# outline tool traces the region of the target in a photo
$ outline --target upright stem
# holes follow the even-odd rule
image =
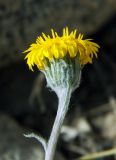
[[[57,141],[59,136],[62,125],[66,114],[68,109],[68,107],[70,100],[71,92],[69,88],[68,87],[66,88],[61,90],[58,96],[59,96],[59,102],[57,114],[55,120],[53,127],[48,143],[46,150],[45,156],[45,160],[53,160],[56,148]]]

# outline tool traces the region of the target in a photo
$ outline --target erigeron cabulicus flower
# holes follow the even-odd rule
[[[88,63],[92,63],[92,62],[94,55],[97,59],[98,48],[99,50],[99,45],[95,43],[90,39],[84,39],[82,34],[76,35],[77,30],[75,30],[70,33],[69,32],[68,27],[67,27],[63,29],[63,33],[60,37],[53,29],[51,30],[52,36],[46,35],[43,33],[41,34],[43,35],[38,37],[35,43],[31,44],[29,48],[25,51],[23,52],[27,54],[25,58],[29,67],[33,72],[33,70],[34,65],[35,65],[43,72],[45,76],[47,81],[47,85],[53,89],[56,93],[59,101],[57,114],[55,120],[51,134],[48,141],[44,140],[45,139],[41,137],[34,134],[26,135],[26,137],[33,137],[37,139],[42,145],[44,147],[45,153],[45,160],[53,160],[56,147],[57,141],[66,113],[67,113],[70,100],[71,94],[77,87],[79,87],[81,75],[81,71],[84,66]]]
[[[68,27],[67,27],[63,29],[63,33],[60,37],[52,28],[51,30],[52,36],[46,35],[43,32],[42,35],[37,38],[36,43],[31,44],[29,48],[25,51],[23,52],[27,53],[26,57],[25,58],[30,69],[33,71],[33,66],[36,65],[40,71],[41,70],[45,75],[47,80],[48,86],[50,86],[56,93],[58,89],[59,88],[66,87],[66,85],[70,85],[72,91],[76,88],[77,88],[80,82],[81,70],[84,65],[88,63],[92,63],[93,57],[97,57],[97,53],[99,48],[99,45],[91,41],[91,39],[85,39],[83,38],[83,34],[76,35],[77,31],[78,30],[75,30],[70,33],[69,32]]]

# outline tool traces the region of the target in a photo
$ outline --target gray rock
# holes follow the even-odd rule
[[[14,61],[16,61],[22,58],[23,57],[20,53],[26,48],[28,43],[35,41],[35,39],[42,31],[49,32],[50,28],[54,28],[58,30],[59,31],[61,31],[62,27],[66,26],[67,24],[71,29],[74,28],[78,28],[78,31],[90,34],[96,31],[107,22],[110,18],[115,13],[116,9],[115,0],[88,0],[84,1],[80,0],[72,0],[74,1],[66,0],[59,1],[57,0],[48,0],[50,1],[44,0],[8,0],[2,0],[4,1],[0,1],[0,67],[1,67],[5,66]]]
[[[22,135],[27,131],[23,129],[13,120],[11,118],[4,115],[0,115],[0,160],[43,160],[43,156],[44,156],[43,150],[39,144],[35,141],[30,139],[27,139]]]

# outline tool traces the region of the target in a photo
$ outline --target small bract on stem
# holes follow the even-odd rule
[[[58,34],[52,30],[52,39],[50,36],[46,36],[43,32],[43,39],[41,36],[37,38],[36,43],[32,44],[28,50],[24,51],[29,53],[26,55],[27,63],[28,64],[30,69],[33,70],[33,65],[37,65],[37,66],[44,74],[46,78],[47,82],[47,86],[51,88],[57,94],[59,102],[57,114],[55,120],[51,134],[48,141],[47,141],[43,138],[34,134],[29,134],[25,136],[27,137],[31,137],[35,138],[41,143],[44,148],[45,152],[45,160],[53,160],[56,148],[57,142],[60,132],[66,113],[67,113],[70,100],[71,94],[77,87],[79,87],[81,76],[81,71],[84,65],[88,63],[92,63],[92,61],[94,54],[97,58],[97,54],[99,46],[99,45],[93,42],[92,43],[90,39],[83,40],[83,35],[79,34],[78,38],[76,38],[76,30],[75,30],[69,34],[68,28],[63,29],[63,34],[62,36],[58,36]]]

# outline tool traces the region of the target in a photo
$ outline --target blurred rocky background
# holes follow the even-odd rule
[[[62,130],[57,149],[57,160],[76,160],[80,157],[86,154],[116,147],[116,98],[116,48],[116,0],[64,0],[60,1],[56,0],[0,0],[0,160],[43,160],[43,151],[40,145],[34,141],[23,137],[23,133],[33,132],[38,133],[47,138],[49,136],[56,113],[57,109],[57,97],[48,87],[47,89],[44,76],[37,70],[34,73],[29,71],[28,67],[24,61],[24,54],[21,52],[26,49],[36,38],[41,32],[50,33],[50,29],[53,28],[60,33],[62,32],[62,27],[69,26],[70,30],[77,28],[79,32],[84,33],[86,38],[93,38],[101,47],[98,60],[94,60],[93,66],[88,64],[83,70],[83,73],[80,88],[73,93],[68,114],[65,120]],[[114,156],[103,158],[106,160],[112,160],[116,158]]]

